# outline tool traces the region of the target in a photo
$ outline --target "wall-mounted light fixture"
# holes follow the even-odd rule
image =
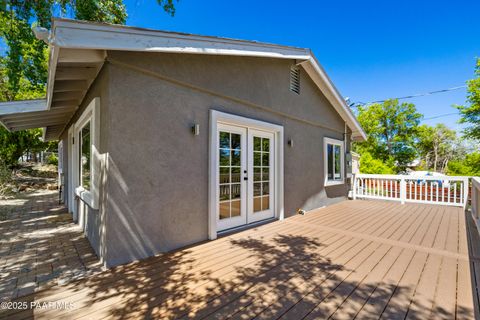
[[[288,140],[288,145],[291,147],[293,147],[293,140],[291,139]]]
[[[199,124],[194,124],[191,128],[192,133],[197,136],[199,135]]]

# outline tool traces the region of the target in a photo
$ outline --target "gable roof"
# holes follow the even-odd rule
[[[101,68],[106,58],[106,50],[177,53],[263,57],[295,60],[302,66],[352,131],[352,138],[356,140],[366,140],[365,133],[343,98],[309,49],[284,46],[259,42],[154,30],[125,26],[96,23],[65,19],[54,19],[48,39],[50,50],[47,95],[43,109],[39,110],[38,102],[35,108],[24,105],[22,113],[14,113],[19,107],[17,102],[0,104],[0,122],[10,130],[19,130],[31,127],[45,127],[44,135],[46,140],[57,139],[75,112]],[[42,126],[40,119],[45,119]],[[8,112],[8,118],[4,118]]]

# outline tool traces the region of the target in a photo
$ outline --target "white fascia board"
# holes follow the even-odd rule
[[[129,51],[179,53],[246,56],[269,57],[291,59],[309,59],[309,50],[302,48],[297,48],[249,41],[194,35],[137,28],[124,26],[89,23],[60,19],[54,20],[53,33],[50,41],[53,46],[57,47],[77,49],[90,49]]]
[[[22,113],[27,113],[32,112],[43,111],[47,110],[46,101],[45,99],[40,99],[36,100],[25,100],[5,102],[0,103],[0,116]]]
[[[316,84],[321,88],[321,90],[326,96],[330,101],[336,110],[348,125],[352,131],[352,138],[355,140],[366,140],[367,136],[363,129],[341,95],[316,59],[312,52],[310,60],[308,62],[312,68],[315,73],[318,77],[314,75],[310,74],[314,82],[322,81]]]

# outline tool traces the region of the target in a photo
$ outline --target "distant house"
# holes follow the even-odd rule
[[[0,109],[0,122],[10,130],[43,127],[46,140],[59,140],[63,151],[64,200],[106,266],[117,265],[216,237],[232,230],[294,215],[300,209],[308,210],[344,199],[348,194],[347,161],[351,140],[365,140],[365,133],[310,50],[262,43],[67,20],[55,19],[48,38],[50,52],[47,100],[6,103]]]

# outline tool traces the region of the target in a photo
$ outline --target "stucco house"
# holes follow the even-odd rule
[[[60,19],[55,19],[49,32],[37,29],[37,36],[47,41],[51,49],[46,100],[22,101],[0,104],[0,121],[9,131],[41,127],[47,140],[59,140],[60,162],[64,200],[76,221],[81,225],[97,253],[107,267],[118,265],[217,237],[239,229],[295,215],[300,210],[308,210],[328,205],[347,198],[351,165],[350,145],[352,140],[364,140],[366,135],[343,99],[310,50],[263,43]]]

